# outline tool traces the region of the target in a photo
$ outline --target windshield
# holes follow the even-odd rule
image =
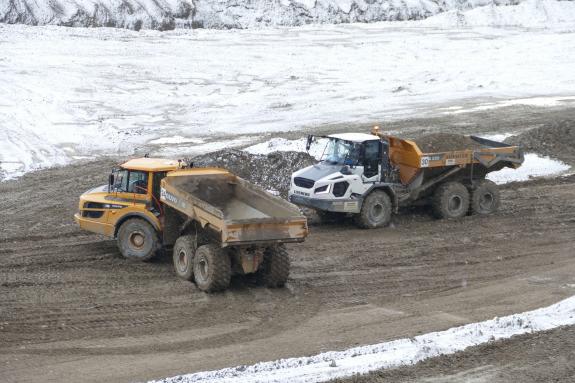
[[[354,166],[358,164],[359,158],[360,148],[360,144],[342,140],[334,138],[330,138],[325,151],[324,161],[331,164],[342,164]]]

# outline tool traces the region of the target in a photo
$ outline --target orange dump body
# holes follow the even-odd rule
[[[414,141],[403,139],[397,137],[385,135],[375,130],[371,132],[389,143],[389,156],[391,164],[399,168],[399,173],[402,184],[408,184],[422,171],[429,169],[428,174],[436,174],[436,170],[443,168],[456,166],[461,167],[473,166],[477,165],[478,169],[486,173],[506,167],[516,168],[522,165],[524,158],[521,148],[499,142],[472,136],[470,138],[483,146],[477,149],[467,149],[443,152],[423,153]]]

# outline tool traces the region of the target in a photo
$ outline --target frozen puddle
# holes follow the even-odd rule
[[[509,338],[516,335],[548,330],[561,326],[575,324],[575,296],[544,308],[453,328],[443,331],[426,334],[412,338],[407,338],[340,351],[327,352],[308,357],[292,358],[260,363],[249,366],[240,366],[173,377],[155,381],[155,383],[168,383],[257,382],[319,382],[376,370],[414,364],[428,358],[453,353],[491,341]]]

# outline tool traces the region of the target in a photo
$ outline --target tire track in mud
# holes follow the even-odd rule
[[[27,209],[0,209],[0,222],[7,222],[0,236],[0,373],[4,369],[2,361],[15,361],[20,376],[38,373],[38,366],[65,364],[74,358],[78,370],[105,357],[112,367],[123,368],[121,358],[135,354],[150,366],[143,372],[131,371],[131,380],[178,372],[165,365],[155,365],[158,355],[169,355],[176,359],[192,353],[202,363],[193,367],[204,369],[216,364],[237,364],[277,356],[295,355],[353,345],[363,339],[373,339],[373,329],[389,327],[398,333],[410,335],[421,327],[413,326],[420,317],[437,322],[438,328],[466,320],[466,314],[442,312],[435,306],[467,307],[461,296],[479,289],[488,289],[470,313],[493,313],[493,296],[500,293],[500,285],[523,278],[536,287],[557,286],[551,298],[571,294],[566,285],[575,283],[575,277],[567,274],[558,280],[542,278],[548,270],[573,267],[575,240],[575,176],[506,185],[502,191],[502,210],[495,215],[486,217],[467,217],[459,221],[439,221],[432,219],[425,209],[408,209],[395,218],[391,228],[367,231],[357,229],[350,224],[311,225],[311,235],[305,243],[289,246],[293,270],[286,289],[271,290],[257,287],[247,281],[236,278],[227,292],[208,295],[174,276],[169,255],[149,263],[133,263],[120,257],[114,241],[79,231],[72,221],[78,195],[96,183],[107,162],[42,171],[0,186],[0,206],[19,205]],[[213,350],[228,350],[231,359],[213,360]],[[69,178],[79,180],[62,193],[60,180]],[[335,334],[332,339],[316,340],[323,327]],[[549,300],[549,289],[533,301]],[[52,187],[34,188],[35,183],[48,181]],[[105,380],[123,380],[105,374]],[[188,372],[192,367],[182,364],[181,369]],[[284,341],[297,336],[298,342]],[[530,295],[523,304],[529,306]]]

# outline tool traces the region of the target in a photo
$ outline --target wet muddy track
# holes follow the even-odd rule
[[[351,224],[311,225],[311,234],[305,243],[288,246],[293,268],[286,288],[274,290],[259,287],[237,277],[227,292],[209,295],[175,277],[169,255],[148,263],[133,263],[121,258],[114,241],[79,231],[72,220],[80,193],[106,181],[106,172],[114,160],[101,161],[36,172],[16,181],[0,183],[0,374],[6,382],[51,381],[91,381],[128,382],[323,351],[394,339],[544,306],[575,293],[575,176],[513,184],[503,187],[501,211],[490,217],[467,217],[458,221],[437,221],[424,209],[406,210],[394,218],[391,228],[361,231]]]
[[[532,277],[559,267],[566,271],[575,264],[575,177],[510,185],[503,190],[503,205],[500,212],[491,217],[467,217],[460,221],[436,221],[424,210],[407,211],[395,218],[391,228],[367,231],[357,229],[350,224],[312,226],[310,238],[303,244],[290,246],[292,273],[287,288],[276,290],[255,287],[248,281],[236,279],[228,292],[206,296],[191,284],[175,279],[169,256],[150,263],[133,263],[121,258],[113,241],[79,231],[69,220],[75,205],[57,190],[38,189],[44,202],[18,213],[19,207],[6,208],[1,219],[9,224],[0,241],[0,371],[14,381],[33,381],[41,362],[57,366],[62,363],[54,376],[61,378],[72,358],[80,369],[90,364],[92,373],[101,369],[109,381],[128,381],[259,360],[277,356],[297,355],[416,333],[432,328],[436,330],[492,314],[494,303],[502,299],[496,290],[500,283],[532,278],[527,284],[556,284],[554,292],[545,291],[528,302],[512,296],[505,298],[527,309],[572,294],[573,274],[539,279]],[[149,371],[125,369],[125,375],[117,375],[106,368],[107,363],[114,363],[112,356],[139,356],[144,360],[156,361],[159,355],[193,352],[195,363],[157,366]],[[283,342],[281,347],[269,341],[270,350],[250,348],[291,332],[308,338],[308,342]],[[470,307],[476,298],[460,298],[473,289],[492,291],[494,296],[480,298],[486,307]],[[470,316],[458,316],[428,305],[435,303],[466,310]],[[319,341],[317,320],[329,322],[327,332],[334,337]],[[71,177],[82,168],[69,167],[59,175],[53,169],[54,185],[62,185],[57,176]],[[235,354],[228,350],[219,361],[211,352],[218,349],[250,350],[245,354]],[[23,203],[34,196],[33,187],[29,193],[22,193],[10,202]],[[368,326],[358,329],[354,312],[361,313]],[[501,315],[515,311],[511,303],[508,308],[495,310]],[[374,328],[389,327],[391,332],[370,333]],[[89,373],[82,375],[87,381],[97,378]],[[418,324],[413,321],[419,316],[428,318]],[[99,357],[112,358],[104,365]],[[202,350],[210,351],[202,361]],[[47,196],[55,199],[53,207]],[[62,218],[59,226],[55,216]]]

